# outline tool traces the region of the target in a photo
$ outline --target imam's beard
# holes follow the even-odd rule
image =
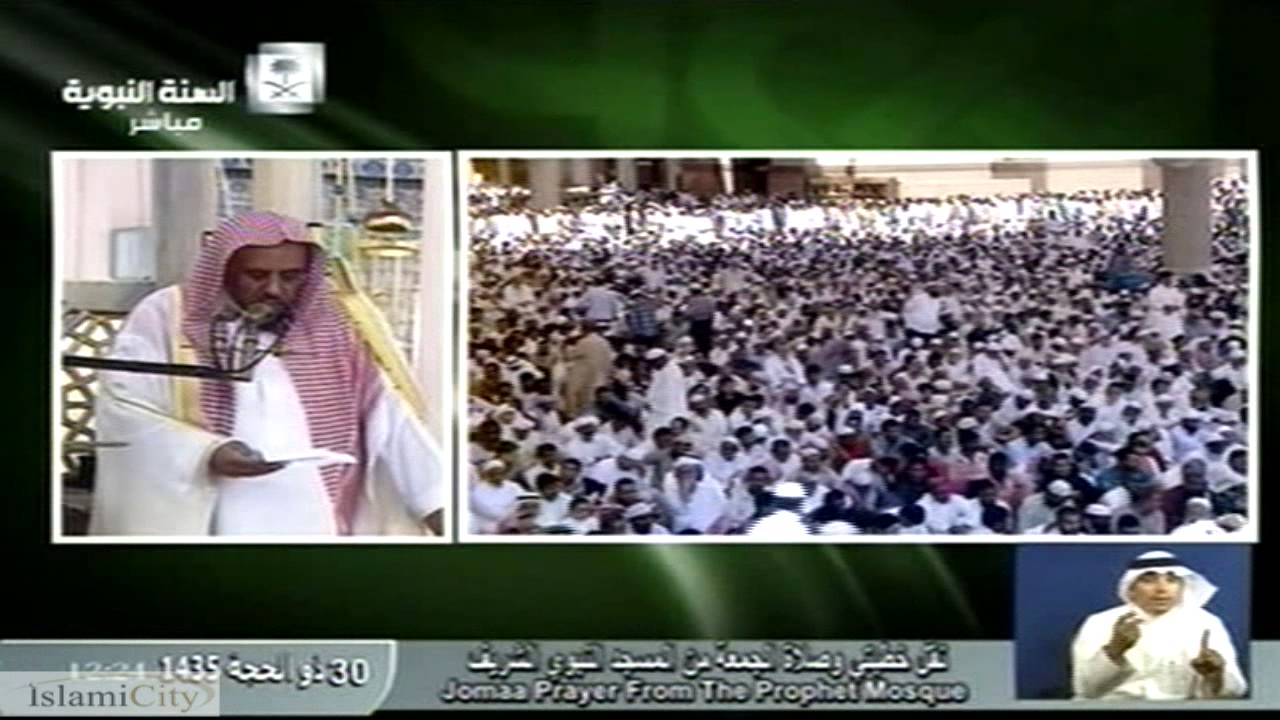
[[[253,327],[265,331],[274,330],[284,322],[288,314],[288,307],[282,303],[271,301],[263,301],[248,305],[240,311],[240,317]]]

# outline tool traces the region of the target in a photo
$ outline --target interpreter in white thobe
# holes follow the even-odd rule
[[[1204,607],[1218,590],[1205,577],[1189,568],[1169,552],[1153,551],[1138,556],[1121,576],[1117,590],[1121,605],[1090,615],[1081,626],[1072,643],[1073,690],[1076,700],[1178,700],[1243,697],[1249,686],[1238,664],[1235,646],[1222,620]]]

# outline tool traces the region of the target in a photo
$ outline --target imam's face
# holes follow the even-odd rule
[[[1174,607],[1181,599],[1184,588],[1184,581],[1172,572],[1149,571],[1142,574],[1132,583],[1128,591],[1129,600],[1145,612],[1152,615],[1161,615]]]
[[[266,321],[279,317],[296,301],[305,282],[309,257],[309,248],[305,245],[293,242],[284,242],[274,246],[244,247],[232,254],[224,275],[225,289],[240,309],[262,317]]]

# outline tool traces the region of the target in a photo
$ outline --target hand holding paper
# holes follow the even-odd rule
[[[324,465],[337,464],[353,464],[357,462],[355,458],[348,454],[336,452],[321,448],[308,448],[290,452],[277,453],[267,458],[267,462],[283,464],[312,462]]]

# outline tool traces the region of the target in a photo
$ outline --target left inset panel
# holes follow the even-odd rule
[[[450,434],[453,253],[452,157],[450,153],[109,153],[53,153],[55,271],[52,496],[54,542],[301,543],[447,542],[453,513]]]

